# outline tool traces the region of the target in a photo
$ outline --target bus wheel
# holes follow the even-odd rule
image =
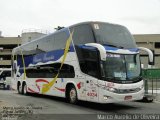
[[[78,100],[77,97],[77,93],[76,88],[72,85],[68,88],[67,95],[67,99],[69,103],[76,104]]]
[[[25,82],[22,87],[22,94],[27,95],[27,86]]]
[[[19,94],[21,94],[22,90],[22,88],[20,84],[21,83],[18,83],[17,88]]]

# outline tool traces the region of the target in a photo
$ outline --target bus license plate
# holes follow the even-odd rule
[[[131,100],[132,98],[132,96],[125,96],[124,100]]]

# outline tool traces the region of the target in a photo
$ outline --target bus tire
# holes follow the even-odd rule
[[[66,92],[66,96],[67,102],[68,102],[72,104],[76,104],[78,100],[77,97],[77,93],[76,89],[74,85],[70,85],[67,90]]]
[[[17,87],[18,93],[21,94],[22,92],[22,90],[20,82],[18,82]]]
[[[27,95],[27,87],[26,83],[23,83],[22,88],[22,93],[23,95]]]

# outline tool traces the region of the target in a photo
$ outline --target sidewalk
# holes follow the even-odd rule
[[[160,102],[160,89],[156,90],[153,90],[153,94],[155,97],[155,101],[156,101]],[[148,90],[148,93],[152,94],[152,90]]]
[[[156,96],[155,101],[156,101],[160,102],[160,94],[156,94]]]

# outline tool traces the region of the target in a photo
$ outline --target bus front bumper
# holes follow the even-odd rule
[[[121,94],[110,92],[107,91],[107,93],[103,95],[99,98],[99,102],[102,103],[115,103],[123,101],[130,101],[139,100],[143,99],[144,95],[144,89],[140,90],[140,91],[135,93]]]

